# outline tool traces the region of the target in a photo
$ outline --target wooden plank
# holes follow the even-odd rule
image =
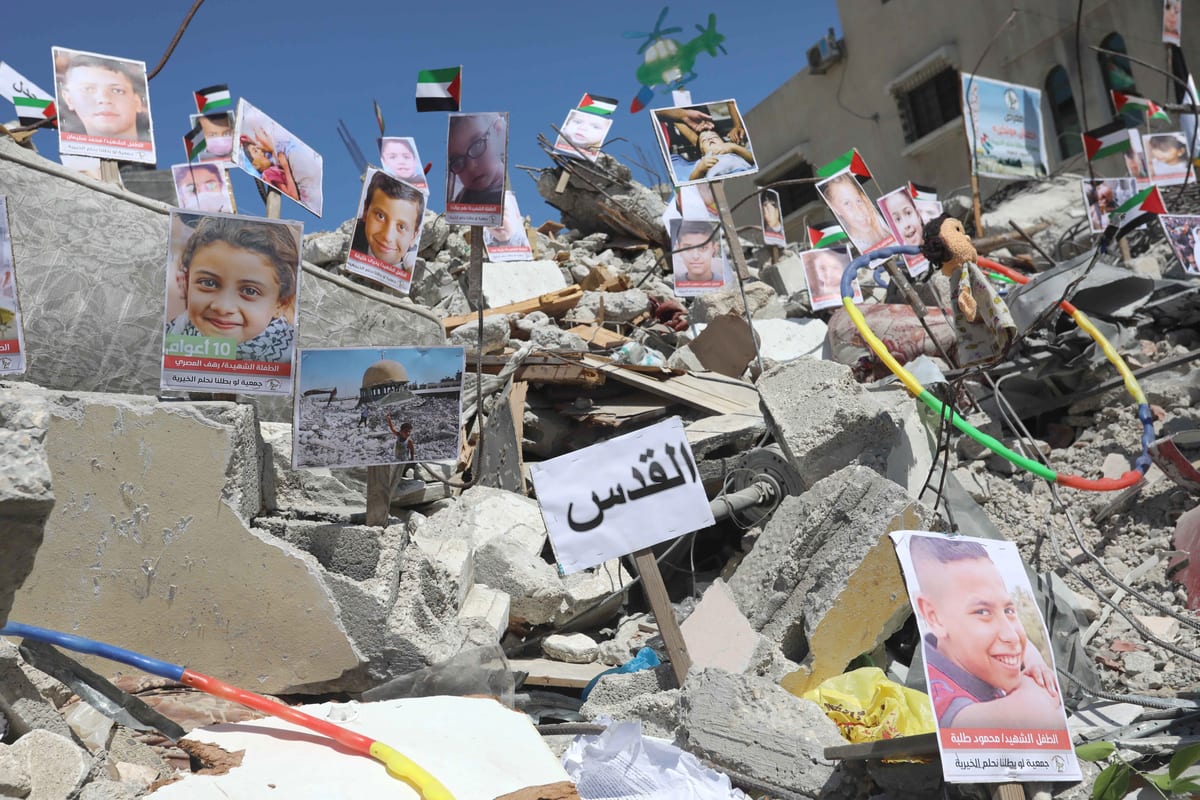
[[[576,283],[562,289],[520,302],[483,310],[483,316],[514,313],[526,314],[539,309],[551,316],[559,316],[577,305],[582,296],[582,291]],[[471,313],[446,317],[442,321],[444,329],[447,333],[460,326],[477,320],[477,313]]]
[[[596,325],[581,324],[569,329],[568,332],[579,336],[593,346],[606,349],[623,344],[631,340],[629,338],[604,327]]]
[[[510,413],[512,417],[515,437],[517,444],[517,460],[521,481],[521,494],[528,494],[528,484],[525,475],[525,467],[523,459],[523,425],[526,400],[529,386],[527,382],[515,379],[509,397]]]
[[[829,760],[869,760],[898,757],[935,755],[939,753],[936,732],[869,742],[833,746],[824,748],[824,757]]]
[[[657,562],[651,549],[645,547],[633,554],[644,591],[654,616],[669,656],[673,672],[680,687],[684,685],[691,662],[686,643],[676,618]]]
[[[591,355],[584,355],[581,360],[584,364],[594,367],[613,379],[657,395],[717,414],[737,413],[759,406],[759,393],[752,385],[721,376],[713,378],[691,373],[659,379]]]
[[[539,686],[549,686],[567,688],[583,688],[594,678],[610,667],[597,662],[586,664],[572,664],[541,658],[536,659],[510,659],[509,663],[512,671],[529,673],[524,685]]]
[[[391,490],[392,466],[372,466],[367,468],[367,492],[366,525],[371,526],[385,526],[389,516]]]

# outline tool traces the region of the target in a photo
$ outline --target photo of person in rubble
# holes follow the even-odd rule
[[[753,173],[758,170],[751,143],[735,100],[728,100],[706,104],[658,109],[654,111],[656,133],[674,184],[680,186]]]
[[[1132,178],[1105,178],[1101,179],[1081,179],[1081,187],[1088,216],[1090,230],[1095,233],[1102,233],[1108,225],[1110,213],[1136,193],[1136,181]]]
[[[1165,235],[1172,248],[1174,253],[1186,272],[1193,275],[1200,275],[1200,215],[1160,215],[1159,220]]]

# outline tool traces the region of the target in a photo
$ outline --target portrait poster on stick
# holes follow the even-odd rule
[[[1160,186],[1180,184],[1191,180],[1189,174],[1191,167],[1191,160],[1188,156],[1188,143],[1183,132],[1174,132],[1146,134],[1141,136],[1148,172],[1149,182]]]
[[[527,261],[534,259],[525,225],[514,193],[506,190],[504,204],[503,225],[484,228],[484,242],[488,260],[492,262],[504,262]]]
[[[1179,261],[1187,273],[1193,275],[1200,275],[1200,215],[1159,215],[1159,220],[1165,235]]]
[[[652,111],[655,133],[674,186],[683,186],[757,173],[758,169],[751,142],[735,100],[731,99],[701,104],[656,109]]]
[[[423,192],[428,193],[428,185],[414,137],[383,137],[379,140],[381,165],[388,174],[418,188]]]
[[[970,783],[1046,781],[1078,781],[1082,777],[1072,744],[1047,632],[1015,543],[918,531],[891,532],[921,636],[927,683],[934,712],[943,773],[947,782]]]
[[[879,197],[877,203],[889,228],[892,232],[898,244],[918,246],[923,245],[923,230],[924,220],[907,185]],[[928,261],[922,254],[903,255],[910,276],[918,276],[928,269]]]
[[[25,372],[26,360],[23,339],[22,323],[16,286],[15,268],[6,196],[0,194],[0,375],[19,374]]]
[[[299,350],[293,432],[293,468],[370,466],[424,462],[454,462],[459,456],[460,421],[465,350],[461,347],[386,347],[378,348],[306,348]]]
[[[233,133],[235,118],[233,112],[225,111],[219,111],[206,114],[190,114],[189,120],[193,128],[199,127],[203,133],[205,147],[196,159],[201,162],[215,162],[227,166],[234,166]]]
[[[816,248],[800,252],[800,256],[804,269],[805,279],[809,290],[811,309],[815,311],[842,306],[842,298],[840,286],[841,279],[852,258],[848,248]],[[864,300],[858,280],[852,282],[854,303],[860,303]]]
[[[577,109],[571,109],[560,128],[561,133],[555,139],[554,150],[567,156],[593,162],[597,159],[613,120],[612,116],[604,116]]]
[[[288,395],[292,389],[292,361],[296,337],[302,225],[295,222],[172,209],[170,214],[165,293],[165,318],[161,388],[174,390],[276,395]]]
[[[763,190],[759,195],[761,221],[762,225],[764,245],[779,247],[785,247],[787,243],[783,222],[779,194],[773,190]]]
[[[972,160],[972,167],[979,175],[1005,179],[1045,177],[1049,172],[1044,142],[1040,90],[970,74],[963,72],[961,78],[964,118]]]
[[[323,213],[323,161],[322,156],[273,119],[244,99],[239,98],[234,129],[234,161],[239,168],[298,203],[318,217]]]
[[[59,154],[97,157],[104,159],[154,164],[156,159],[145,66],[144,62],[58,47],[52,49],[55,78],[55,105],[58,111]]]
[[[359,206],[359,216],[354,229],[346,264],[347,270],[405,293],[409,292],[423,225],[426,195],[418,188],[376,168],[369,168],[365,176]]]
[[[1179,46],[1181,42],[1182,0],[1163,0],[1162,21],[1162,41],[1167,44],[1172,44]]]
[[[565,455],[531,465],[530,473],[558,564],[563,574],[573,573],[714,524],[714,518],[680,419],[675,416],[656,424]]]
[[[706,220],[683,219],[670,219],[668,226],[672,244],[672,264],[675,295],[679,297],[697,296],[720,290],[733,283],[732,271],[725,253],[722,233],[718,223]]]
[[[446,186],[446,221],[450,224],[492,226],[502,226],[508,139],[508,112],[490,113],[453,113],[449,114]]]
[[[1110,213],[1114,211],[1137,192],[1136,180],[1132,178],[1103,178],[1091,179],[1085,178],[1080,181],[1082,195],[1087,212],[1090,230],[1095,233],[1102,233],[1108,225]]]
[[[861,185],[857,176],[848,168],[815,185],[817,190],[854,246],[863,254],[885,247],[896,244],[896,238],[891,231]]]
[[[231,186],[223,165],[212,162],[192,162],[183,164],[172,165],[171,170],[176,191],[178,207],[185,210],[232,213],[236,210],[233,205]]]

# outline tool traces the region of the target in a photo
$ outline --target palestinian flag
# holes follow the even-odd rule
[[[54,99],[43,99],[28,97],[20,95],[14,95],[13,100],[20,125],[32,125],[47,119],[54,119],[57,114]]]
[[[374,110],[375,115],[381,138],[385,135],[385,125],[382,113],[381,108],[377,101],[373,100]]]
[[[1129,110],[1137,110],[1146,112],[1150,119],[1169,121],[1169,117],[1163,109],[1151,100],[1111,90],[1112,97],[1117,113],[1121,113],[1128,106]]]
[[[1131,197],[1109,215],[1110,223],[1104,235],[1105,239],[1120,239],[1132,230],[1149,221],[1151,217],[1167,213],[1162,197],[1157,186],[1152,186]]]
[[[578,104],[578,110],[600,115],[608,116],[613,114],[618,105],[618,100],[611,98],[585,93]]]
[[[1118,119],[1098,128],[1080,133],[1088,161],[1131,150],[1131,143],[1124,122]]]
[[[816,173],[819,178],[829,178],[848,169],[858,179],[861,184],[872,178],[870,171],[856,149],[852,149],[841,156],[818,169]]]
[[[460,110],[461,92],[461,76],[462,66],[448,68],[419,71],[416,92],[416,108],[417,112],[440,111],[456,111]]]
[[[932,202],[936,202],[938,199],[936,188],[917,184],[913,182],[909,182],[908,187],[908,191],[912,199]]]
[[[842,245],[848,241],[848,236],[840,226],[834,223],[830,223],[808,228],[810,244],[812,248],[824,248]]]
[[[186,155],[189,162],[196,160],[205,149],[206,145],[206,140],[205,135],[201,126],[197,124],[191,131],[184,135],[183,139]]]
[[[193,92],[198,112],[202,114],[207,114],[232,107],[232,98],[227,85],[221,84],[204,88]]]

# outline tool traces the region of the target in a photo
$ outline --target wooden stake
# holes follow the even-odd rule
[[[984,235],[980,193],[980,186],[977,174],[972,169],[971,184],[973,204],[973,214],[975,230],[975,236],[980,237]]]
[[[680,628],[676,620],[666,589],[659,566],[651,550],[649,548],[636,551],[633,555],[642,584],[668,653],[677,682],[682,688],[691,665],[691,660]]]
[[[282,196],[281,192],[273,187],[268,187],[267,194],[265,199],[266,207],[266,217],[272,219],[281,219],[281,208]]]
[[[722,227],[730,246],[737,267],[736,272],[743,305],[743,312],[751,333],[751,340],[754,346],[756,361],[760,374],[764,368],[756,337],[743,281],[750,276],[747,264],[732,217],[722,181],[710,183],[717,206]]]
[[[555,188],[555,192],[560,194],[564,192],[568,184],[570,177],[570,173],[564,169],[561,174]]]
[[[1025,800],[1026,795],[1023,784],[1019,783],[1006,783],[992,785],[992,795],[993,800]]]
[[[389,517],[393,470],[403,469],[403,465],[387,466],[368,466],[367,486],[366,526],[385,526]]]
[[[100,159],[100,171],[102,181],[109,183],[120,185],[121,181],[118,161],[110,159]]]
[[[478,435],[472,471],[472,481],[478,482],[485,441],[484,411],[482,405],[482,397],[484,306],[482,294],[482,267],[484,250],[483,239],[483,226],[472,225],[470,231],[471,236],[470,243],[471,248],[468,275],[468,299],[475,307],[477,311],[476,375],[476,416]]]

